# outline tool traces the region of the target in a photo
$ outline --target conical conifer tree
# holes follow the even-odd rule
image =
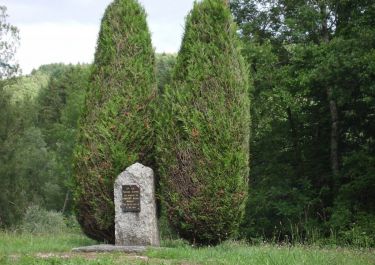
[[[249,146],[250,110],[248,72],[244,60],[241,55],[241,46],[237,34],[237,28],[233,21],[226,3],[222,0],[204,0],[195,4],[187,19],[183,41],[178,57],[172,84],[166,89],[158,115],[157,130],[157,158],[163,206],[171,225],[184,238],[196,244],[215,244],[236,235],[244,210],[244,204],[247,197],[247,180],[249,172]]]
[[[75,166],[75,186],[74,197],[76,204],[77,218],[84,232],[92,239],[114,243],[114,217],[113,184],[116,177],[131,164],[139,162],[147,166],[152,166],[152,151],[154,144],[154,137],[152,125],[152,106],[156,93],[156,84],[154,70],[155,58],[144,10],[139,4],[137,0],[115,0],[106,10],[101,25],[91,80],[91,84],[87,95],[84,113],[80,122],[79,143],[76,149]]]

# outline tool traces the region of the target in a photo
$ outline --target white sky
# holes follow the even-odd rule
[[[44,64],[55,63],[89,63],[93,61],[97,37],[100,25],[100,21],[107,5],[112,1],[110,0],[2,0],[0,5],[5,5],[8,9],[9,21],[20,29],[21,44],[16,56],[24,74],[29,74],[31,70]],[[193,5],[194,0],[139,0],[146,10],[148,17],[149,26],[152,36],[153,45],[157,52],[177,52],[180,46],[184,24],[184,19]]]

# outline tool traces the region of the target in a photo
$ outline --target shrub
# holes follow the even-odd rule
[[[156,84],[154,70],[155,58],[144,10],[136,0],[115,0],[107,9],[102,20],[91,80],[80,125],[79,138],[75,158],[75,190],[74,195],[76,206],[77,218],[84,231],[89,237],[101,241],[114,242],[114,218],[113,185],[115,177],[133,163],[138,162],[148,166],[152,166],[152,151],[154,144],[151,105],[156,94]]]
[[[63,214],[58,212],[53,211],[49,211],[38,206],[34,205],[35,206],[31,206],[27,209],[22,221],[20,228],[22,232],[37,234],[49,234],[62,233],[67,231],[67,227],[64,218]]]
[[[171,86],[166,88],[157,117],[157,158],[160,181],[162,204],[166,209],[169,222],[179,235],[193,243],[200,244],[214,244],[236,235],[244,210],[244,203],[247,196],[247,181],[248,175],[250,114],[248,72],[241,54],[240,45],[232,18],[229,10],[222,0],[205,0],[196,4],[187,18],[186,29],[181,49],[178,56]]]

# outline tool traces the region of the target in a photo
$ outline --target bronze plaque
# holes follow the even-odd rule
[[[138,186],[134,185],[123,185],[122,188],[122,208],[124,212],[140,212],[140,189]]]

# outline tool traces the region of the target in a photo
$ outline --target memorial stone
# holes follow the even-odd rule
[[[127,168],[123,173],[121,173],[117,178],[114,185],[115,219],[115,243],[119,246],[158,246],[160,245],[156,214],[155,187],[154,174],[152,169],[144,166],[141,164],[137,163]]]

